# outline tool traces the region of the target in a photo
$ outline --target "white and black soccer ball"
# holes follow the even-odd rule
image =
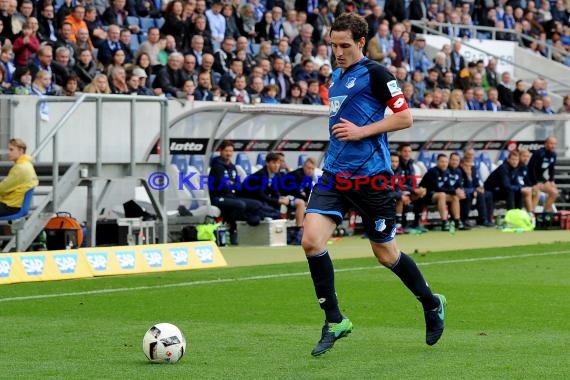
[[[186,350],[186,341],[184,336],[178,327],[169,323],[159,323],[152,326],[145,334],[143,338],[143,349],[144,353],[149,360],[154,363],[177,363],[182,357]]]

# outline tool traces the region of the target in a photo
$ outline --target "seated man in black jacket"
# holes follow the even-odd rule
[[[176,52],[169,54],[167,65],[161,68],[158,72],[152,86],[158,96],[159,95],[163,94],[168,97],[177,97],[178,92],[181,91],[185,81],[185,77],[183,71],[181,70],[183,59],[183,54]],[[203,99],[195,99],[199,101]]]
[[[277,215],[287,213],[287,211],[281,212],[281,206],[287,209],[291,208],[295,210],[295,214],[296,226],[301,228],[303,224],[305,205],[305,200],[291,196],[286,196],[283,187],[284,182],[280,173],[281,160],[281,156],[275,153],[268,153],[266,157],[266,165],[261,169],[247,177],[244,181],[242,187],[245,196],[260,201],[273,210],[273,215]]]
[[[232,158],[234,151],[234,147],[232,143],[228,141],[223,141],[220,146],[220,156],[213,158],[209,174],[211,184],[209,187],[209,193],[212,205],[219,208],[224,219],[230,226],[230,239],[232,244],[237,244],[237,228],[236,221],[241,220],[245,220],[251,225],[255,225],[259,224],[261,219],[260,210],[262,206],[260,202],[249,198],[239,197],[237,191],[240,187],[239,181],[241,180],[237,174],[236,166],[232,163]]]
[[[406,178],[401,166],[400,157],[397,153],[393,152],[390,155],[391,167],[394,174],[394,181],[390,190],[387,196],[395,200],[396,202],[396,227],[397,225],[396,234],[404,234],[404,228],[405,212],[407,208],[411,203],[411,193],[406,189],[404,181],[402,179],[402,185],[395,183],[397,178]]]
[[[294,196],[295,198],[303,200],[307,202],[314,184],[314,176],[316,164],[314,158],[308,157],[301,167],[285,174],[284,181],[285,186],[284,193],[286,195]]]
[[[534,152],[528,163],[528,177],[533,188],[537,193],[544,192],[547,196],[544,206],[544,212],[553,212],[553,205],[558,195],[558,190],[554,180],[555,180],[554,176],[557,157],[555,150],[556,149],[557,141],[555,137],[551,136],[545,140],[544,147]],[[538,202],[538,195],[535,200],[534,207]]]
[[[407,143],[402,143],[398,149],[400,168],[400,174],[403,175],[405,179],[404,186],[405,191],[409,192],[411,200],[414,205],[414,229],[418,230],[421,232],[427,232],[428,230],[419,223],[421,207],[417,207],[417,204],[421,206],[426,194],[426,189],[419,186],[419,181],[421,177],[415,170],[411,144]],[[401,222],[403,227],[406,228],[407,221],[405,217],[403,217]]]
[[[437,158],[437,162],[436,166],[428,170],[420,182],[420,186],[427,188],[426,202],[430,202],[437,205],[440,216],[443,223],[442,230],[447,232],[450,228],[450,223],[448,219],[448,215],[447,204],[450,203],[450,211],[454,224],[457,229],[466,229],[460,219],[460,200],[465,198],[465,193],[460,187],[462,181],[456,180],[452,185],[450,181],[450,173],[448,169],[449,161],[448,157],[444,154],[439,154]]]
[[[523,202],[527,211],[532,213],[532,188],[522,186],[519,182],[519,154],[516,150],[509,153],[508,159],[492,172],[484,183],[485,190],[493,193],[493,201],[501,200],[505,200],[507,204],[507,209],[522,208]]]

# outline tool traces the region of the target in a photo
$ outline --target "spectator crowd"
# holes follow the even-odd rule
[[[500,111],[527,111],[543,113],[570,112],[570,96],[565,96],[563,105],[558,111],[552,108],[546,80],[537,78],[528,89],[523,81],[515,80],[509,72],[498,73],[496,60],[469,62],[461,55],[462,39],[489,37],[485,33],[474,36],[468,25],[489,26],[517,31],[539,42],[521,41],[536,53],[546,55],[545,46],[548,42],[557,49],[552,59],[568,64],[570,47],[570,3],[562,1],[509,0],[426,2],[419,0],[253,0],[43,0],[0,0],[0,94],[73,96],[79,92],[106,94],[129,94],[164,96],[189,100],[253,103],[328,105],[328,86],[335,63],[329,43],[330,27],[336,16],[344,12],[358,12],[366,18],[369,28],[366,56],[388,67],[397,79],[410,106],[415,108]],[[452,38],[452,43],[445,46],[431,59],[425,51],[425,41],[409,20],[451,25],[440,29]],[[496,32],[495,39],[516,40],[517,34]]]

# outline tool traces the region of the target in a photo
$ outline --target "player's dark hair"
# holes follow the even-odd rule
[[[354,41],[359,41],[363,38],[366,38],[368,33],[368,25],[365,19],[361,16],[357,14],[353,13],[343,13],[335,20],[331,28],[331,33],[334,31],[351,31],[352,35]]]
[[[448,158],[446,154],[441,153],[437,155],[437,160],[438,160],[443,157]]]
[[[405,143],[401,143],[397,150],[397,152],[401,152],[404,148],[409,147],[411,148],[411,144],[406,142]]]
[[[266,159],[266,163],[277,161],[280,161],[282,156],[280,154],[272,152],[271,152],[267,154]]]
[[[457,153],[456,152],[452,152],[449,157],[452,158],[450,157],[456,156],[460,158],[462,157]]]
[[[219,149],[220,151],[225,149],[226,148],[232,146],[230,147],[235,148],[233,143],[229,140],[225,140],[220,144]]]

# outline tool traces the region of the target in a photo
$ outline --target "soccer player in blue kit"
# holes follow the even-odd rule
[[[384,179],[389,181],[392,174],[388,144],[387,133],[411,127],[413,120],[407,104],[394,76],[384,67],[366,58],[362,52],[367,34],[367,22],[360,16],[353,13],[344,13],[335,20],[330,33],[332,49],[337,63],[329,90],[329,119],[330,143],[326,156],[320,185],[313,188],[307,205],[302,243],[307,259],[318,301],[326,316],[321,338],[310,354],[317,356],[329,351],[336,341],[352,332],[353,323],[340,312],[335,288],[333,264],[327,249],[327,241],[349,208],[354,208],[360,214],[374,254],[379,262],[396,274],[423,305],[426,325],[426,343],[433,346],[443,334],[446,302],[444,295],[433,294],[413,260],[398,249],[395,239],[396,227],[394,199],[387,196],[389,188],[382,190]],[[393,115],[383,118],[387,106],[393,111]],[[377,183],[371,184],[372,177],[376,177]]]

